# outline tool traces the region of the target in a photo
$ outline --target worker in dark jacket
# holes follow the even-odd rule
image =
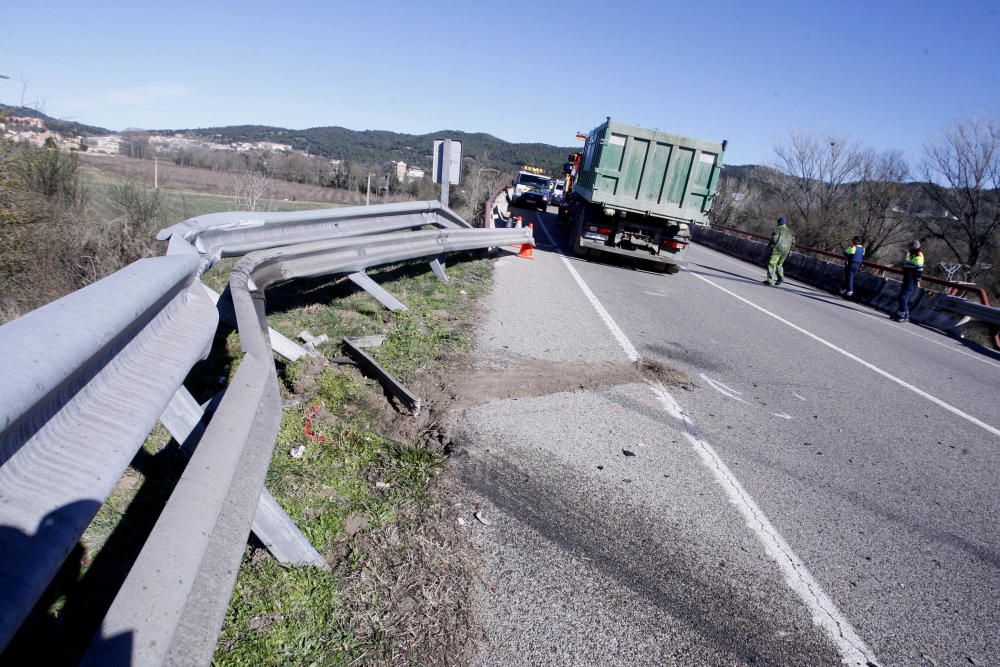
[[[766,279],[762,282],[769,285],[780,285],[784,280],[783,265],[795,242],[794,236],[787,223],[786,218],[782,217],[777,220],[777,226],[770,240],[770,254]]]
[[[920,249],[921,245],[919,239],[909,242],[907,256],[901,264],[903,271],[903,278],[899,296],[898,311],[893,319],[902,322],[909,321],[909,303],[911,295],[917,288],[924,269],[924,256]]]
[[[854,281],[855,275],[861,267],[863,263],[865,254],[865,249],[861,242],[861,237],[855,236],[852,240],[850,245],[844,248],[844,257],[845,263],[844,282],[843,287],[839,290],[840,294],[846,297],[851,297],[853,294]]]

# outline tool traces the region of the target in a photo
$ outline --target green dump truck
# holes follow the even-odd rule
[[[726,142],[705,141],[618,123],[609,119],[588,134],[582,155],[574,167],[573,195],[570,199],[568,216],[574,253],[580,256],[590,256],[596,253],[610,253],[637,257],[651,261],[657,270],[675,274],[683,266],[693,224],[705,224],[722,166]]]

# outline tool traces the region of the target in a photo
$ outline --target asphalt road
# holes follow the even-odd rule
[[[778,288],[761,285],[762,270],[704,248],[691,247],[686,271],[670,277],[615,263],[564,258],[565,238],[553,215],[522,212],[526,223],[537,219],[535,261],[501,258],[476,350],[481,359],[556,361],[565,374],[563,392],[489,402],[465,414],[456,460],[472,503],[489,522],[469,521],[469,532],[485,563],[476,611],[483,636],[476,664],[939,664],[1000,664],[1000,492],[996,486],[1000,469],[1000,362],[930,329],[892,322],[882,314],[790,280]],[[629,364],[629,354],[676,369],[690,379],[668,374],[584,391],[574,384],[574,369],[597,363]]]

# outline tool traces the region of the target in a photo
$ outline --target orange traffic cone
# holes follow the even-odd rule
[[[517,256],[521,258],[530,259],[534,259],[533,254],[533,243],[525,243],[521,244],[519,252]],[[529,223],[528,228],[533,231],[533,225]]]

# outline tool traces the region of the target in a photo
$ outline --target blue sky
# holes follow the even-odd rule
[[[0,75],[0,102],[42,101],[48,114],[106,127],[176,128],[255,123],[297,128],[326,125],[423,133],[443,129],[488,132],[506,140],[573,145],[575,132],[594,127],[606,117],[708,139],[729,139],[729,163],[769,162],[773,145],[797,128],[848,136],[880,149],[900,148],[909,160],[919,159],[922,144],[958,116],[1000,112],[1000,2],[802,0],[798,2],[658,2],[654,1],[502,2],[254,2],[79,2],[6,0],[0,8]]]

